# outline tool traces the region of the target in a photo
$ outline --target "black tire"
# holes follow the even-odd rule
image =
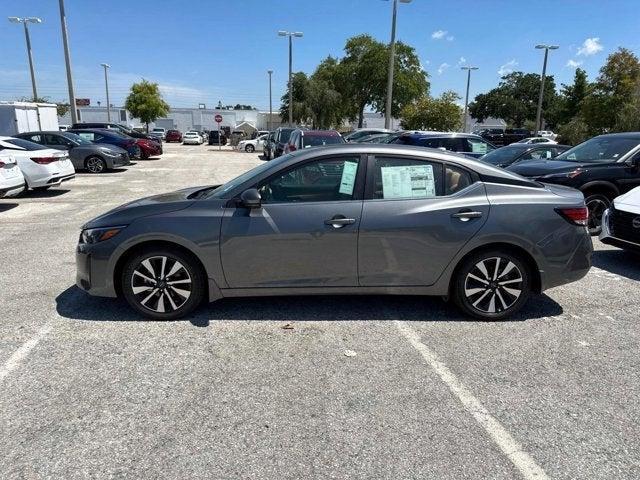
[[[144,160],[149,159],[150,157],[150,155],[146,153],[142,150],[140,150],[140,158]]]
[[[611,206],[611,200],[605,195],[601,193],[594,193],[592,194],[585,194],[585,203],[589,210],[589,216],[588,231],[592,236],[599,235],[602,229],[601,223],[602,221],[602,216],[605,210]]]
[[[85,168],[89,173],[96,174],[103,173],[107,171],[107,166],[105,161],[101,157],[97,156],[89,156],[85,161]]]
[[[32,190],[37,191],[45,191],[50,189],[52,187],[50,186],[41,186],[37,187],[33,187]]]
[[[475,318],[483,320],[502,320],[512,315],[522,308],[527,301],[531,293],[531,273],[526,263],[517,255],[499,250],[486,250],[472,255],[465,258],[457,269],[452,283],[451,296],[458,307],[465,313]],[[484,265],[485,275],[480,265]],[[496,266],[498,259],[500,263]]]
[[[253,145],[249,144],[247,146],[246,144],[245,151],[248,153],[253,153],[255,151],[255,147]]]
[[[134,310],[146,317],[155,320],[173,320],[186,316],[198,307],[205,299],[207,290],[206,275],[196,260],[192,257],[177,250],[165,248],[154,248],[134,255],[128,260],[123,269],[121,280],[122,291],[126,300]],[[162,278],[163,260],[165,257],[164,270],[164,279]]]

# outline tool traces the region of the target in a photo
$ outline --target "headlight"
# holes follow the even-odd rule
[[[89,229],[82,230],[80,237],[80,243],[89,244],[93,244],[111,239],[127,226],[118,226],[116,227],[109,227]]]

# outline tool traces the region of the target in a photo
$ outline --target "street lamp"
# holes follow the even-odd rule
[[[272,129],[272,78],[273,70],[269,70],[267,71],[269,78],[269,114],[268,125],[268,129],[271,133]]]
[[[108,75],[107,71],[110,67],[110,65],[106,63],[101,63],[100,65],[104,67],[105,85],[106,90],[107,112],[107,121],[111,123],[110,107],[109,92],[108,79]]]
[[[290,32],[280,30],[282,31],[278,31],[278,36],[288,37],[289,41],[289,75],[288,79],[289,101],[289,127],[293,126],[293,113],[292,90],[292,37],[302,37],[304,33],[300,32]]]
[[[466,133],[467,131],[467,125],[468,105],[469,93],[470,85],[471,71],[480,69],[479,67],[471,66],[462,66],[461,69],[467,71],[467,82],[466,89],[465,102],[463,118],[463,132]]]
[[[393,84],[395,60],[395,42],[396,28],[397,6],[398,0],[393,0],[392,15],[392,20],[389,63],[387,87],[387,94],[385,112],[385,128],[389,130],[391,122],[391,112],[393,89]],[[409,3],[413,0],[400,0],[401,3]]]
[[[41,19],[37,17],[8,17],[8,20],[13,23],[22,23],[24,27],[25,36],[30,70],[32,86],[33,101],[36,101],[38,97],[35,76],[30,38],[28,26],[29,23],[42,23]]]
[[[67,24],[64,4],[64,0],[59,0],[59,5],[61,25],[63,43],[65,59],[67,80],[69,95],[69,101],[72,124],[78,123],[78,119],[72,75],[70,54],[69,50],[68,39]]]
[[[547,64],[548,54],[549,50],[554,50],[560,47],[557,45],[553,45],[539,44],[534,47],[537,49],[543,49],[545,50],[541,80],[540,92],[539,97],[537,109],[536,120],[536,130],[535,134],[540,131],[542,127],[541,123],[542,119],[542,106],[544,90]]]

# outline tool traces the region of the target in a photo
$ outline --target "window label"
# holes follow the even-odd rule
[[[341,194],[349,195],[353,195],[354,188],[358,164],[357,162],[346,161],[344,164],[340,183],[339,192]]]
[[[418,166],[405,166],[381,167],[383,194],[383,199],[408,198],[427,198],[436,196],[434,176],[432,165],[422,165]]]

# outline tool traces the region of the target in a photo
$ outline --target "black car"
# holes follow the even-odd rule
[[[504,146],[512,144],[533,136],[529,130],[521,128],[514,128],[512,129],[507,129],[503,130],[499,129],[490,129],[480,130],[477,132],[482,138],[495,145],[500,146]]]
[[[278,127],[274,133],[274,137],[273,158],[276,158],[284,154],[284,149],[288,141],[291,134],[295,129],[290,127]]]
[[[460,133],[445,133],[417,132],[415,133],[406,133],[395,138],[387,143],[394,144],[416,146],[432,148],[460,153],[473,158],[479,158],[495,149],[496,147],[477,135]]]
[[[227,138],[223,130],[219,130],[221,131],[216,130],[212,130],[208,132],[208,145],[226,145],[227,141]]]
[[[103,143],[94,143],[74,133],[55,131],[39,131],[35,132],[25,132],[14,136],[54,149],[67,151],[76,171],[83,169],[91,173],[103,173],[110,169],[131,164],[128,151],[113,144]]]
[[[274,132],[270,132],[264,144],[263,149],[263,158],[267,160],[272,160],[273,158],[275,146],[275,130]]]
[[[71,129],[75,130],[84,129],[106,129],[115,130],[127,136],[135,138],[151,140],[157,143],[162,143],[160,138],[142,133],[122,125],[116,123],[104,122],[85,122],[83,123],[77,123],[72,125]]]
[[[505,168],[509,166],[523,161],[544,160],[551,159],[571,148],[570,146],[553,144],[529,144],[516,143],[494,150],[482,157],[481,160],[499,167]]]
[[[640,132],[629,132],[597,136],[570,149],[551,160],[521,162],[506,169],[531,179],[546,183],[561,184],[581,190],[585,197],[585,201],[590,213],[589,230],[594,235],[600,233],[603,212],[611,205],[614,198],[640,185]]]

